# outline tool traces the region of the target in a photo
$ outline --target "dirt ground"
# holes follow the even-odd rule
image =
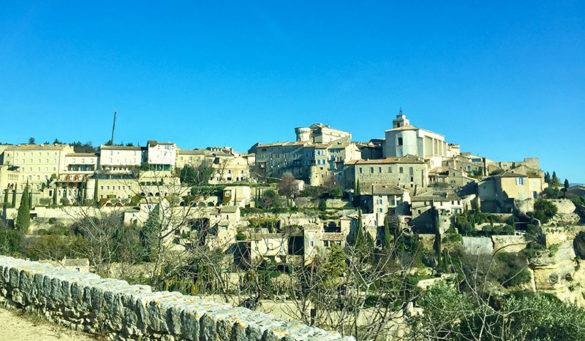
[[[91,340],[96,340],[89,335],[81,332],[73,331],[61,326],[48,322],[41,317],[27,314],[23,315],[16,311],[0,308],[0,341],[28,341],[63,340],[67,341],[72,340],[78,340],[82,341]]]

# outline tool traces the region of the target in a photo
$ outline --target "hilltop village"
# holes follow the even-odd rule
[[[340,278],[348,278],[356,261],[337,261],[348,246],[354,247],[366,273],[378,275],[375,288],[390,270],[408,277],[405,282],[420,291],[458,275],[454,260],[470,256],[494,260],[498,273],[489,277],[497,293],[506,293],[517,290],[550,293],[565,301],[585,306],[585,274],[579,264],[585,255],[584,186],[573,186],[540,169],[538,157],[528,157],[521,160],[498,161],[466,152],[460,145],[449,142],[444,135],[417,127],[400,111],[383,137],[364,142],[353,141],[352,134],[319,123],[294,129],[296,137],[286,142],[255,143],[246,153],[225,147],[185,150],[170,142],[149,141],[143,146],[107,144],[94,148],[89,145],[59,143],[0,145],[0,186],[3,227],[0,244],[4,252],[121,278],[144,279],[157,288],[225,297],[234,292],[247,292],[239,304],[254,308],[264,299],[298,300],[294,286],[304,279],[293,279],[293,269],[322,269],[330,275],[336,274],[335,286],[348,288]],[[341,316],[328,320],[314,309],[315,295],[306,308],[296,307],[297,319],[334,330]],[[400,311],[417,311],[411,295],[395,299],[404,301]],[[356,298],[370,308],[375,307],[361,287]],[[383,268],[376,268],[385,251],[393,253]],[[380,322],[388,329],[390,318]],[[20,231],[18,238],[7,231]],[[333,309],[346,309],[337,302]]]

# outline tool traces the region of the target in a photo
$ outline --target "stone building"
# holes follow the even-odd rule
[[[127,174],[132,173],[139,169],[143,161],[143,151],[141,147],[131,146],[122,146],[100,145],[99,150],[100,157],[99,160],[99,169],[104,172],[111,173]]]
[[[463,213],[466,206],[465,201],[455,193],[450,191],[430,191],[416,195],[412,198],[411,203],[412,224],[417,232],[433,233],[437,220],[442,227],[441,234],[450,226],[450,218],[455,215]],[[446,223],[440,224],[441,219]]]
[[[428,173],[428,166],[422,158],[412,155],[407,155],[409,156],[389,158],[378,160],[359,160],[347,162],[343,178],[346,187],[355,188],[358,181],[362,189],[375,184],[391,185],[412,190],[428,186],[429,182]]]
[[[429,179],[430,185],[444,186],[453,187],[462,187],[479,180],[469,177],[467,172],[465,171],[449,167],[439,167],[441,168],[436,168],[429,172]]]
[[[4,195],[8,190],[9,196],[9,200],[12,201],[12,196],[16,196],[16,204],[18,205],[22,192],[27,184],[32,195],[34,204],[48,195],[51,184],[60,174],[67,171],[66,155],[74,153],[73,147],[61,144],[23,144],[5,146],[1,157],[2,163],[2,167],[0,167],[0,190]],[[5,196],[1,194],[2,200]]]
[[[335,177],[342,173],[344,166],[347,162],[361,159],[361,152],[356,143],[351,141],[351,134],[325,126],[316,124],[308,128],[296,128],[297,141],[266,144],[256,144],[248,151],[255,154],[256,171],[265,176],[278,178],[286,173],[290,173],[298,179],[304,180],[315,186],[323,184],[331,177]]]
[[[544,176],[542,171],[524,166],[521,166],[490,177],[483,179],[478,186],[478,192],[481,202],[482,210],[489,212],[510,212],[517,207],[517,203],[521,201],[535,199],[539,197],[542,192],[546,187],[544,180]]]
[[[177,148],[176,144],[168,142],[165,143],[151,140],[147,142],[146,155],[146,162],[148,165],[150,170],[163,171],[172,171],[175,167]]]
[[[393,122],[393,128],[385,132],[385,136],[384,157],[402,157],[408,155],[415,155],[431,161],[431,167],[440,166],[442,159],[449,156],[449,148],[444,136],[433,132],[412,126],[406,117],[401,111]]]

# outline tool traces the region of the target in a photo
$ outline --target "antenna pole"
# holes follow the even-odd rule
[[[117,111],[115,111],[114,116],[113,122],[112,135],[111,140],[110,140],[112,145],[114,145],[114,137],[115,125],[116,121]]]

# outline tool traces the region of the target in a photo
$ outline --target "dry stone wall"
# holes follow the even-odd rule
[[[342,338],[339,334],[307,326],[297,322],[286,322],[267,314],[191,296],[186,296],[176,292],[152,292],[150,286],[138,285],[130,285],[125,281],[102,278],[94,274],[82,273],[53,266],[4,256],[0,256],[0,299],[9,305],[42,314],[49,320],[71,328],[115,339],[194,340],[321,340],[354,340],[350,337]]]

